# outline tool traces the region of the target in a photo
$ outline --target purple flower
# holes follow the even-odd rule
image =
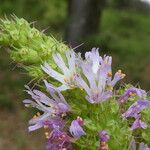
[[[106,130],[103,130],[99,132],[99,137],[101,142],[105,142],[109,140],[110,138]]]
[[[32,90],[28,87],[26,85],[27,90],[26,90],[29,95],[31,95],[32,99],[33,100],[27,99],[23,101],[26,107],[30,107],[28,106],[34,107],[38,109],[42,112],[42,115],[39,113],[32,118],[29,122],[30,126],[29,127],[29,131],[33,131],[40,128],[44,126],[44,122],[46,121],[50,121],[50,119],[54,119],[54,117],[58,117],[57,119],[70,110],[70,108],[69,106],[62,95],[56,88],[49,84],[45,81],[45,82],[47,89],[51,96],[51,99],[42,92],[38,90]],[[51,120],[52,122],[55,120]]]
[[[70,133],[71,133],[73,137],[79,138],[81,136],[86,134],[82,128],[81,126],[83,125],[83,121],[82,118],[78,117],[77,118],[77,119],[72,121],[71,125],[69,131],[70,129]]]
[[[64,121],[61,117],[57,116],[53,116],[55,117],[51,117],[50,119],[43,121],[44,127],[46,127],[52,129],[56,126],[59,126],[60,129],[63,129],[65,125],[65,122]]]
[[[109,56],[104,56],[104,58],[103,58],[96,53],[99,53],[95,49],[85,54],[86,58],[86,60],[82,60],[79,62],[79,66],[81,67],[83,74],[86,78],[86,79],[80,75],[76,76],[75,79],[77,83],[77,84],[80,88],[85,90],[87,94],[86,99],[91,103],[97,103],[102,102],[108,99],[112,96],[112,90],[115,84],[121,79],[125,76],[125,75],[120,72],[122,71],[118,71],[115,75],[113,79],[112,78],[111,68],[112,58]],[[88,84],[87,82],[88,80]]]
[[[150,150],[150,148],[146,145],[148,144],[144,144],[142,141],[139,145],[139,146],[138,150]],[[137,150],[137,147],[136,149],[137,145],[134,139],[133,138],[131,145],[131,150]]]
[[[30,132],[38,129],[42,127],[44,127],[52,129],[55,127],[53,126],[60,126],[58,127],[63,128],[65,124],[65,123],[62,118],[58,116],[50,117],[42,119],[41,120],[41,116],[37,116],[35,117],[29,121],[29,125],[31,126],[28,127],[29,131]]]
[[[109,82],[108,80],[108,85],[114,87],[118,81],[119,81],[125,77],[125,73],[124,75],[121,70],[118,70],[115,74],[113,80],[110,76]]]
[[[150,101],[146,100],[139,100],[137,101],[130,106],[126,112],[121,115],[126,118],[131,117],[138,118],[140,114],[141,111],[146,108],[150,107]]]
[[[59,128],[60,127],[55,127],[48,136],[49,136],[47,145],[46,146],[46,150],[61,150],[65,149],[67,150],[71,150],[71,137],[68,136],[66,132],[62,132]]]
[[[99,48],[91,48],[93,49],[89,52],[86,52],[85,54],[86,62],[87,60],[90,64],[91,62],[92,67],[92,71],[96,74],[99,68],[100,61],[103,59],[99,56]]]
[[[120,97],[118,101],[121,103],[123,103],[127,101],[129,97],[133,96],[137,96],[136,95],[141,98],[146,98],[147,95],[145,90],[139,89],[134,87],[130,87],[132,88],[127,89],[123,95],[121,96]]]
[[[141,128],[146,129],[147,128],[147,124],[146,123],[141,121],[140,118],[141,117],[137,118],[134,122],[131,127],[131,130],[136,130],[134,129]]]
[[[67,63],[67,65],[59,53],[53,55],[53,58],[55,62],[61,71],[62,73],[56,71],[51,68],[48,63],[46,63],[42,66],[41,66],[44,71],[50,76],[57,80],[61,83],[63,84],[59,87],[57,88],[61,91],[63,91],[67,89],[74,88],[76,86],[74,80],[74,79],[76,75],[76,71],[75,58],[76,60],[75,56],[75,52],[71,51],[67,51],[66,53]]]
[[[142,142],[141,144],[140,142],[139,150],[150,150],[150,149],[147,145]]]

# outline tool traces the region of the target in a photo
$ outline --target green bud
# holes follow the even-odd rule
[[[0,44],[5,46],[7,45],[11,50],[10,55],[12,59],[18,63],[22,63],[30,68],[27,69],[26,69],[29,73],[32,76],[36,76],[36,78],[39,74],[39,78],[41,77],[39,71],[37,74],[37,70],[36,70],[34,74],[33,67],[34,65],[36,69],[39,64],[39,67],[44,61],[48,62],[53,68],[57,68],[53,61],[52,54],[58,52],[64,55],[64,52],[69,49],[69,47],[63,43],[58,41],[52,37],[51,36],[47,36],[43,33],[39,31],[35,28],[30,26],[32,25],[26,21],[26,20],[22,18],[20,19],[14,16],[11,20],[7,19],[1,19],[0,24],[1,33],[0,40]],[[31,69],[30,65],[32,65]],[[39,70],[41,70],[42,69],[37,69]]]
[[[41,65],[37,66],[29,66],[25,67],[25,69],[31,77],[38,78],[44,78],[44,74],[45,75],[42,70],[40,66]]]

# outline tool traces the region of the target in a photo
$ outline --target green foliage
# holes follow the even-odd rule
[[[30,21],[36,20],[40,20],[39,24],[43,26],[53,26],[53,29],[58,29],[58,25],[60,24],[62,25],[64,19],[66,18],[67,14],[67,1],[65,0],[58,1],[58,0],[19,0],[1,0],[0,12],[0,16],[8,15],[13,14],[17,15],[18,17],[22,17]],[[31,11],[28,11],[29,10]]]
[[[127,73],[127,78],[128,82],[133,82],[131,83],[137,84],[139,81],[141,86],[146,88],[149,89],[149,82],[150,80],[148,75],[150,71],[147,66],[148,66],[149,62],[150,48],[149,44],[150,38],[149,33],[150,35],[150,20],[148,19],[149,15],[148,16],[138,13],[140,12],[118,10],[110,9],[105,9],[102,16],[100,32],[96,35],[92,36],[87,39],[89,46],[93,45],[99,47],[100,47],[104,50],[100,51],[103,53],[111,53],[112,56],[113,54],[113,59],[115,64],[114,66],[122,67],[122,70],[125,70],[126,75]]]
[[[15,62],[23,64],[24,67],[32,77],[40,78],[44,76],[42,72],[41,67],[40,65],[46,61],[47,62],[54,68],[56,68],[56,66],[53,62],[52,55],[54,52],[58,52],[62,54],[67,50],[70,48],[61,42],[59,42],[51,36],[47,36],[43,33],[39,31],[35,28],[30,25],[26,20],[17,18],[18,17],[13,17],[13,19],[12,20],[4,19],[1,20],[0,27],[2,32],[0,34],[0,45],[8,46],[11,49],[10,54],[11,57]]]

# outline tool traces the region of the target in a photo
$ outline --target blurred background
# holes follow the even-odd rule
[[[102,54],[108,54],[113,56],[113,66],[115,71],[120,68],[127,74],[125,81],[134,85],[139,84],[143,89],[150,90],[150,20],[150,1],[146,0],[78,0],[0,0],[0,17],[4,17],[5,15],[10,16],[10,14],[14,14],[19,17],[22,17],[31,22],[35,21],[35,25],[41,32],[44,28],[47,35],[53,35],[58,40],[65,41],[65,43],[73,47],[75,47],[83,43],[84,44],[75,50],[84,53],[94,47],[99,47]],[[27,131],[28,120],[32,117],[27,109],[22,106],[22,101],[25,97],[24,89],[24,85],[31,80],[29,77],[16,68],[10,59],[8,53],[1,47],[0,62],[0,150],[9,150],[7,149],[16,150],[41,150],[45,148],[43,142],[45,142],[43,131],[37,131],[29,134]]]

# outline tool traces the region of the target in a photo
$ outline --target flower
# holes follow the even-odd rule
[[[144,144],[143,141],[141,144],[140,142],[139,150],[150,150],[150,148],[146,145],[148,144]]]
[[[31,95],[32,99],[33,100],[27,99],[22,102],[24,103],[26,107],[30,107],[28,106],[34,107],[38,109],[42,112],[42,115],[39,113],[32,118],[29,122],[29,131],[33,131],[42,127],[43,127],[46,121],[49,122],[51,121],[53,125],[53,123],[58,121],[59,119],[60,121],[61,116],[70,110],[70,106],[67,103],[62,95],[56,88],[49,84],[48,85],[46,81],[44,81],[46,85],[47,89],[51,96],[51,99],[42,92],[38,90],[32,90],[27,86],[26,85],[27,90],[26,90],[29,95]]]
[[[83,74],[86,78],[86,79],[81,75],[77,75],[75,78],[75,80],[80,88],[85,90],[87,94],[86,99],[91,103],[97,103],[102,102],[108,99],[113,95],[112,90],[115,85],[119,80],[123,79],[125,75],[123,74],[122,73],[120,69],[117,73],[116,71],[116,73],[113,79],[112,80],[112,76],[111,67],[112,59],[110,56],[106,56],[105,54],[104,58],[98,55],[99,56],[95,55],[98,53],[97,50],[92,50],[92,51],[85,54],[86,58],[86,60],[81,60],[79,64],[80,68],[81,67]],[[87,82],[88,80],[88,84]]]
[[[106,130],[103,130],[99,132],[100,145],[100,149],[98,150],[108,150],[108,146],[107,142],[110,138],[109,135],[108,135]]]
[[[139,89],[140,88],[130,87],[132,88],[128,88],[122,96],[121,95],[118,101],[121,103],[123,103],[127,101],[129,97],[133,96],[137,96],[136,95],[141,98],[146,98],[147,94],[145,90]]]
[[[110,138],[106,130],[103,130],[99,132],[99,137],[101,142],[105,142],[109,140]]]
[[[61,70],[62,74],[54,70],[50,67],[48,63],[45,62],[44,65],[41,66],[44,71],[50,76],[62,83],[63,84],[59,87],[57,88],[61,91],[63,91],[67,89],[74,88],[76,86],[74,80],[74,79],[76,75],[76,71],[75,58],[76,60],[75,56],[75,52],[71,51],[68,51],[64,54],[66,54],[67,62],[67,63],[66,65],[63,59],[59,53],[54,54],[53,57],[53,58],[55,62],[59,68]]]
[[[126,118],[130,117],[134,117],[135,119],[139,117],[140,116],[140,112],[144,109],[150,107],[150,101],[146,100],[139,100],[137,101],[130,106],[126,112],[121,115]]]
[[[136,130],[134,129],[141,128],[146,129],[147,128],[147,124],[146,123],[141,121],[140,118],[141,117],[137,118],[134,122],[131,127],[131,130]]]
[[[71,125],[69,131],[70,129],[70,133],[71,133],[73,137],[79,138],[81,136],[86,134],[82,128],[81,126],[83,126],[83,122],[82,118],[78,117],[77,118],[77,119],[72,121]]]
[[[59,127],[56,126],[51,132],[49,135],[49,138],[46,146],[46,150],[71,150],[71,137],[68,136],[67,133],[60,130]]]
[[[144,144],[142,141],[139,145],[139,146],[138,150],[150,150],[150,148],[146,145],[148,144]],[[131,143],[131,150],[137,150],[136,146],[137,147],[135,140],[133,139]]]
[[[62,128],[64,127],[65,123],[62,119],[62,118],[57,116],[51,117],[52,116],[45,118],[40,117],[42,116],[37,116],[35,117],[29,121],[29,128],[28,126],[29,132],[30,132],[38,129],[42,127],[46,127],[52,129],[55,127],[53,126],[58,126]]]
[[[98,52],[99,48],[92,48],[91,52],[86,52],[85,55],[86,60],[92,64],[92,69],[95,74],[96,74],[99,68],[99,65],[102,58],[99,56],[99,50]]]
[[[51,118],[44,121],[43,120],[44,128],[46,128],[44,127],[52,129],[56,126],[59,126],[60,130],[61,128],[62,130],[65,125],[65,123],[63,119],[64,118],[62,118],[58,116],[53,116],[55,117],[51,117]]]
[[[110,79],[108,81],[108,85],[114,87],[118,81],[119,81],[125,77],[126,75],[124,73],[123,74],[121,70],[118,70],[115,74],[113,80],[110,76]],[[109,71],[108,74],[109,76]]]

